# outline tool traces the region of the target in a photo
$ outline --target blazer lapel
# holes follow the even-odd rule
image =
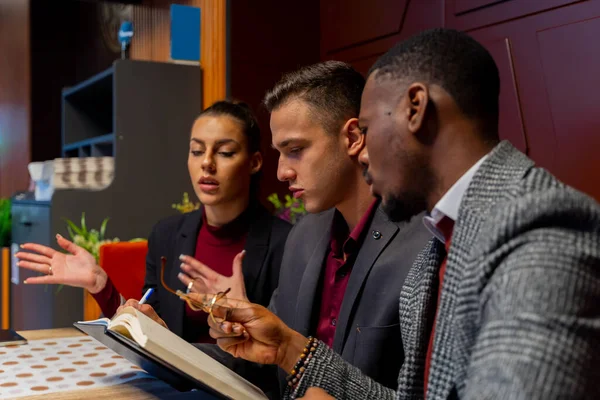
[[[335,210],[330,210],[325,213],[322,226],[315,226],[314,232],[323,232],[317,239],[315,248],[307,263],[299,288],[294,321],[294,329],[305,335],[307,335],[311,327],[311,319],[314,301],[319,283],[326,254],[329,250],[331,231],[331,226],[333,219]]]
[[[401,292],[399,304],[399,312],[400,326],[405,357],[405,361],[399,373],[398,398],[414,398],[417,392],[421,398],[423,391],[423,379],[425,368],[425,361],[428,348],[431,330],[435,316],[437,295],[438,275],[441,263],[446,253],[443,245],[439,240],[432,238],[426,247],[420,252],[408,274]]]
[[[266,209],[259,205],[255,209],[256,216],[251,224],[246,242],[245,249],[247,253],[243,261],[244,280],[246,289],[246,293],[254,293],[256,282],[264,266],[264,261],[268,251],[271,228],[271,217]]]
[[[171,258],[167,260],[165,272],[165,280],[169,286],[175,290],[180,290],[185,291],[186,289],[182,282],[177,277],[181,271],[180,267],[181,263],[178,257],[182,254],[194,257],[195,253],[198,232],[202,222],[202,210],[187,214],[182,225],[177,234],[174,248],[171,254]],[[180,335],[183,331],[183,322],[185,307],[185,303],[178,299],[175,295],[169,294],[167,298],[169,299],[169,304],[164,308],[170,315],[170,321],[173,321],[169,325],[172,330],[178,329]]]
[[[480,226],[480,220],[463,209],[454,225],[451,245],[449,250],[439,303],[437,307],[437,317],[435,321],[435,332],[431,362],[430,381],[436,384],[431,386],[432,393],[427,393],[433,397],[442,396],[441,398],[447,398],[454,385],[454,379],[438,379],[454,369],[448,366],[458,362],[452,356],[456,343],[456,335],[452,333],[458,297],[457,293],[463,281],[464,270],[461,266],[463,261],[468,257],[474,241],[478,234]]]
[[[344,295],[333,343],[333,350],[340,354],[349,332],[349,322],[354,311],[359,298],[360,291],[366,279],[379,256],[399,230],[397,225],[389,221],[383,212],[378,208],[375,212],[371,224],[367,228],[364,238],[351,272],[347,288]],[[379,232],[378,235],[371,232]]]

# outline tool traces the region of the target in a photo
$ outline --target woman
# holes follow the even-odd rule
[[[164,289],[160,280],[161,257],[166,257],[165,280],[167,286],[184,291],[191,289],[192,285],[186,285],[195,265],[208,271],[208,266],[220,275],[244,281],[246,293],[231,293],[237,297],[247,297],[252,301],[266,306],[278,282],[279,271],[284,245],[291,225],[271,215],[258,203],[257,190],[262,161],[260,150],[260,131],[255,118],[247,105],[221,101],[204,110],[194,123],[191,134],[188,167],[194,189],[203,206],[200,210],[164,219],[155,225],[149,238],[144,292],[151,287],[155,290],[141,310],[160,322],[159,316],[172,331],[190,342],[210,342],[205,313],[192,311],[188,305]],[[87,289],[95,297],[105,316],[112,316],[121,304],[120,297],[110,279],[89,253],[57,234],[57,244],[71,254],[64,254],[45,246],[27,243],[21,247],[35,253],[17,252],[18,266],[49,275],[26,279],[26,284],[65,284]]]

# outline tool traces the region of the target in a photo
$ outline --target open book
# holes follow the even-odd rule
[[[221,398],[238,400],[267,399],[263,392],[240,376],[192,345],[132,307],[127,307],[111,320],[104,318],[98,320],[74,323],[74,326],[86,333],[148,372],[177,388],[187,390],[194,387],[208,390]]]

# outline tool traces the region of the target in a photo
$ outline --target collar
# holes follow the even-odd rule
[[[487,158],[489,154],[486,154],[465,173],[461,177],[444,195],[435,206],[431,213],[423,218],[423,222],[426,228],[439,240],[445,244],[445,235],[436,227],[444,217],[449,217],[454,223],[458,217],[459,208],[463,197],[476,172]]]
[[[206,241],[210,244],[215,245],[228,245],[236,242],[248,233],[251,218],[255,207],[251,203],[244,211],[233,220],[223,226],[215,227],[208,224],[205,211],[202,214],[202,225],[198,234],[198,240]]]
[[[335,255],[341,255],[342,253],[350,254],[358,249],[358,245],[363,237],[367,227],[379,205],[379,200],[375,199],[371,204],[352,231],[350,233],[348,226],[341,213],[336,209],[332,224],[330,246]]]

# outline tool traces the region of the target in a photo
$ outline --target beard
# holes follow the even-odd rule
[[[423,197],[420,196],[415,193],[403,193],[399,195],[390,195],[385,197],[382,202],[382,209],[392,222],[400,222],[408,220],[426,209],[427,205]]]
[[[363,171],[363,175],[368,183],[375,187],[380,186],[382,192],[374,193],[377,198],[381,200],[381,208],[392,222],[404,222],[428,209],[427,199],[431,190],[435,187],[436,179],[431,167],[429,156],[426,152],[415,149],[409,150],[401,139],[397,136],[390,139],[387,150],[382,151],[384,162],[380,162],[379,170],[381,175],[377,177],[378,182],[373,183],[373,178],[368,170]]]
[[[402,181],[406,183],[403,188],[397,187],[385,193],[381,196],[382,200],[382,209],[392,222],[399,222],[406,221],[418,214],[426,210],[428,206],[427,201],[430,190],[435,187],[436,180],[429,164],[426,159],[421,156],[413,155],[403,151],[398,151],[400,161],[398,171],[399,176],[404,171],[405,175]]]

